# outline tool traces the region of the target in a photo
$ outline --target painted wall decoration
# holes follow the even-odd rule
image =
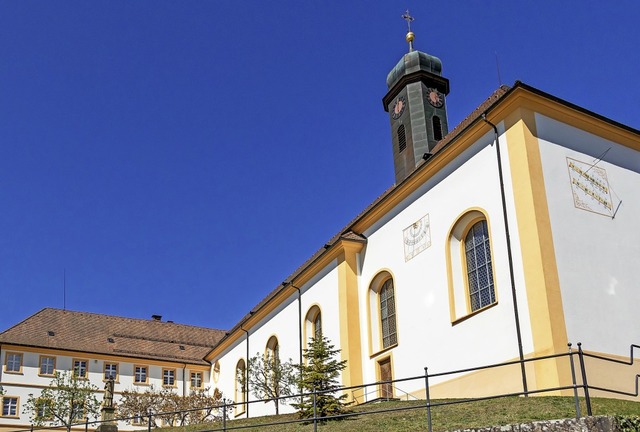
[[[405,258],[405,262],[410,260],[426,249],[431,246],[431,238],[429,216],[428,214],[423,217],[408,227],[403,230],[403,235]]]
[[[614,215],[613,203],[606,170],[593,164],[579,161],[567,157],[567,163],[575,207],[581,209],[608,216]]]

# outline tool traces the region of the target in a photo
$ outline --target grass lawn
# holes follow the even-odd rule
[[[434,431],[443,431],[477,427],[522,423],[540,420],[560,419],[576,417],[574,399],[569,397],[513,397],[508,398],[432,407],[432,422]],[[351,409],[353,416],[337,421],[331,421],[318,425],[318,430],[324,432],[381,432],[427,431],[427,416],[423,401],[405,402],[395,401],[363,405]],[[263,425],[267,423],[298,420],[296,414],[278,415],[239,420],[227,420],[227,430],[269,431],[280,432],[313,432],[313,424],[290,423],[271,426]],[[640,415],[640,402],[634,402],[600,398],[592,398],[593,415]],[[164,432],[188,432],[222,430],[222,424],[218,422],[209,424],[161,429]],[[586,415],[585,401],[581,399],[582,415]],[[386,412],[372,413],[380,410],[395,410]]]

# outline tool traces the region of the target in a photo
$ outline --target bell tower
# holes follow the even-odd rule
[[[402,17],[407,21],[408,29],[406,40],[409,45],[409,52],[405,54],[387,76],[388,91],[383,100],[384,109],[389,113],[391,127],[396,184],[400,183],[413,172],[421,161],[429,157],[433,148],[448,132],[445,97],[449,92],[449,81],[441,75],[442,63],[437,57],[412,49],[415,36],[410,27],[411,23],[414,19],[407,11]]]

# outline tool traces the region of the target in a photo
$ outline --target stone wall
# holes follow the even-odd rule
[[[595,417],[584,417],[579,420],[570,419],[539,421],[514,425],[488,427],[480,428],[465,429],[458,432],[618,432],[619,430],[616,426],[615,417],[601,416]]]

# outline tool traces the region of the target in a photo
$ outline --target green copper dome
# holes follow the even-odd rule
[[[442,64],[439,58],[419,51],[413,51],[404,55],[393,69],[388,74],[386,82],[389,89],[391,89],[403,76],[420,71],[425,71],[437,75],[441,75]]]

